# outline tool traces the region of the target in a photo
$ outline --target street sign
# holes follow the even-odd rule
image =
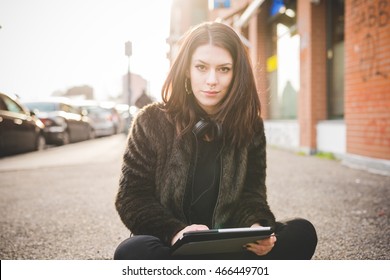
[[[131,56],[132,54],[132,43],[133,42],[129,41],[125,43],[125,55],[127,56]]]

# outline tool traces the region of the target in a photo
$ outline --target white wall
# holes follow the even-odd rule
[[[281,147],[282,148],[297,151],[301,150],[299,142],[300,137],[299,132],[299,125],[297,120],[264,120],[266,139],[267,137],[267,144],[271,146]],[[343,120],[329,120],[325,121],[322,121],[317,124],[317,151],[334,153],[337,156],[343,156],[346,152],[346,128]]]
[[[294,151],[299,149],[299,125],[297,120],[268,120],[264,121],[266,140],[267,138],[267,144],[271,146],[275,146],[290,150],[294,150]]]
[[[322,121],[317,123],[317,150],[323,152],[329,152],[333,153],[337,156],[343,156],[346,152],[346,128],[344,120],[328,120]]]

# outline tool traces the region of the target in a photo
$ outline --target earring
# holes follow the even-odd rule
[[[185,81],[185,90],[188,95],[190,95],[192,93],[191,90],[188,89],[188,78],[186,78]]]

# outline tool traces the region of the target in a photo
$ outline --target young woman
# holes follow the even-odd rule
[[[260,114],[260,103],[250,62],[244,46],[236,32],[225,24],[213,22],[200,24],[187,33],[162,89],[163,102],[150,105],[141,110],[132,125],[123,159],[122,173],[116,203],[117,210],[123,222],[133,235],[119,245],[114,255],[114,259],[171,259],[170,247],[187,231],[221,228],[272,226],[276,235],[247,245],[243,253],[194,256],[192,258],[274,259],[311,259],[317,243],[316,233],[312,224],[304,219],[297,219],[284,223],[276,222],[267,202],[265,181],[266,177],[266,144],[263,124]]]

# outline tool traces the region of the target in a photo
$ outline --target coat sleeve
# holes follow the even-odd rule
[[[116,199],[116,208],[122,221],[131,232],[136,235],[152,235],[159,238],[168,245],[170,245],[171,240],[176,233],[186,226],[184,223],[173,217],[171,212],[160,204],[155,195],[155,185],[157,157],[156,141],[158,140],[158,132],[152,129],[157,126],[150,125],[150,122],[158,122],[158,120],[145,112],[140,112],[132,126],[123,158],[122,171],[119,182],[119,190]]]
[[[269,226],[273,227],[275,224],[275,217],[271,211],[267,201],[266,184],[265,185],[266,177],[266,141],[264,131],[263,122],[261,121],[258,126],[256,135],[252,144],[249,146],[247,156],[247,168],[244,187],[239,197],[238,201],[230,219],[230,222],[236,226],[243,227],[248,227],[255,223],[258,223],[263,226]]]

